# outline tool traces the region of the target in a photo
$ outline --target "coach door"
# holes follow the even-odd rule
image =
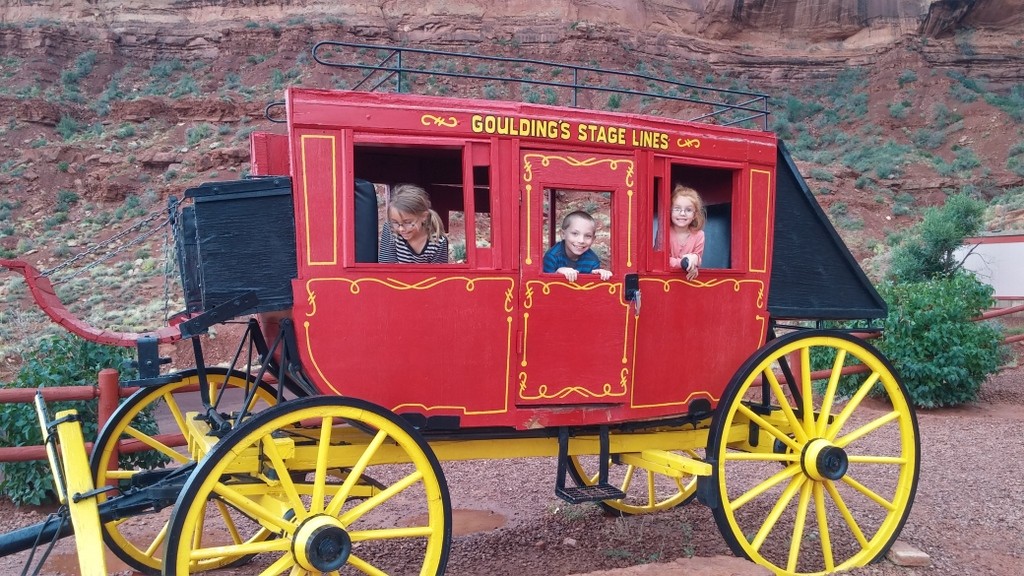
[[[520,251],[522,278],[520,293],[516,403],[522,405],[613,404],[629,402],[632,383],[632,360],[636,321],[631,304],[623,299],[623,278],[635,270],[636,165],[632,157],[566,152],[525,151],[521,153],[520,176],[522,217]],[[611,279],[604,281],[596,273],[580,274],[574,282],[555,272],[543,272],[545,252],[560,242],[562,219],[576,210],[588,213],[595,222],[595,235],[591,250],[600,260],[600,267],[612,271]]]

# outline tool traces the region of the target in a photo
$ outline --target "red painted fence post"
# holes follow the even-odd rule
[[[104,368],[98,374],[98,423],[97,431],[102,430],[120,403],[119,374],[117,370],[110,368]],[[116,444],[108,462],[108,470],[116,470],[118,466],[119,452]]]

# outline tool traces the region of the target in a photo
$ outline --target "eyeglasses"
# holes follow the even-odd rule
[[[400,222],[390,221],[389,223],[392,229],[397,230],[411,230],[415,228],[419,225],[419,221],[412,221]]]
[[[695,209],[691,207],[684,208],[680,207],[673,207],[671,210],[672,214],[695,214]]]

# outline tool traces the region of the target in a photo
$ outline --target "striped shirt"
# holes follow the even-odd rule
[[[448,242],[446,237],[442,236],[437,239],[428,239],[421,252],[416,253],[406,240],[393,232],[386,224],[381,231],[379,247],[378,263],[448,263]]]

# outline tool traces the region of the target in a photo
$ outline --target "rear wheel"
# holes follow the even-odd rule
[[[768,345],[743,365],[724,392],[711,426],[708,453],[714,467],[711,479],[714,517],[723,535],[736,554],[745,556],[779,574],[822,574],[863,566],[884,555],[901,530],[910,512],[917,485],[919,469],[919,436],[915,413],[902,384],[897,379],[891,366],[874,348],[849,335],[823,331],[791,332]]]
[[[405,421],[385,409],[361,400],[330,397],[310,397],[287,402],[255,415],[225,436],[195,469],[177,499],[168,532],[166,574],[185,574],[202,559],[260,554],[253,569],[262,574],[443,574],[451,541],[451,505],[442,470],[431,449]],[[262,527],[279,538],[263,542],[229,542],[208,527],[213,502],[243,517],[235,525],[241,530]],[[416,550],[422,559],[417,565],[408,565],[408,549]]]
[[[647,514],[670,509],[690,502],[696,495],[697,477],[690,475],[677,478],[659,474],[653,471],[619,462],[613,454],[609,462],[609,483],[623,491],[627,497],[617,500],[606,500],[599,503],[606,512],[625,515]],[[598,456],[571,456],[568,471],[578,485],[590,486],[598,483],[599,469]],[[703,449],[684,449],[677,451],[680,455],[693,459],[703,460]]]
[[[179,381],[143,388],[125,400],[113,414],[100,433],[95,444],[90,463],[96,486],[114,485],[115,490],[102,493],[97,498],[102,502],[112,497],[134,493],[193,463],[183,442],[186,432],[185,411],[199,409],[198,376],[194,370],[182,374]],[[177,494],[171,494],[166,507],[155,512],[129,516],[102,524],[103,540],[118,557],[134,569],[151,574],[160,574],[163,561],[163,546],[172,503]],[[239,410],[248,390],[255,386],[255,396],[249,407],[250,412],[263,410],[276,403],[276,391],[264,382],[255,383],[246,373],[215,368],[206,368],[211,400],[220,399],[218,410]],[[196,571],[227,566],[244,559],[236,558],[206,559]],[[117,449],[122,452],[115,469],[107,469]],[[266,538],[266,533],[255,537]]]

